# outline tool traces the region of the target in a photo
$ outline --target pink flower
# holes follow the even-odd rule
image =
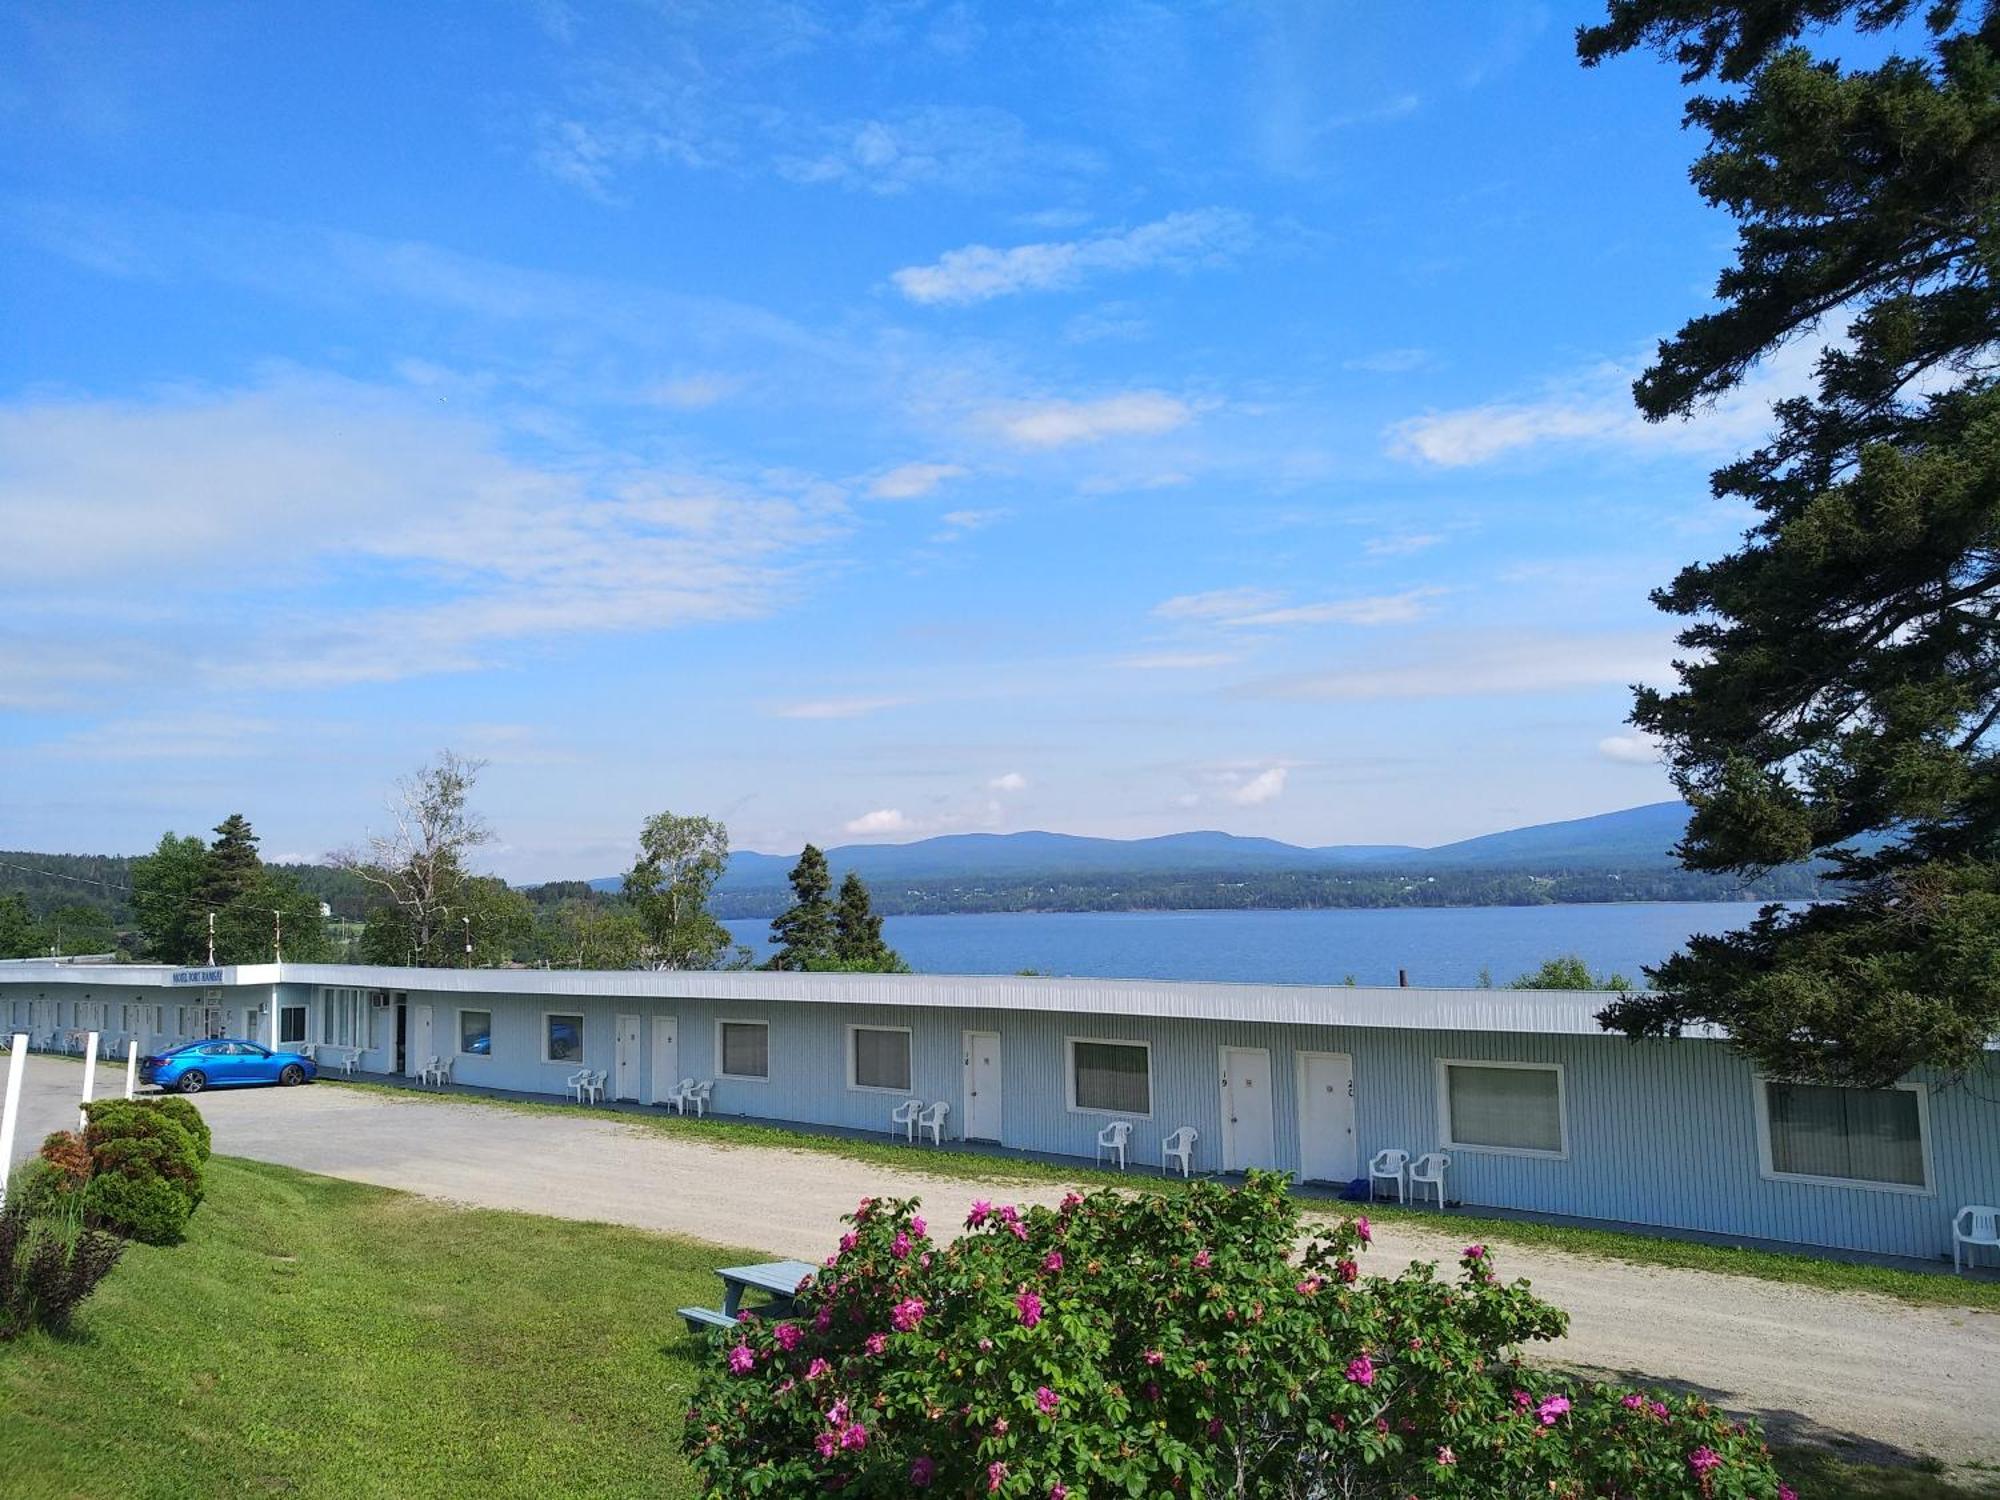
[[[871,1356],[879,1356],[885,1352],[887,1336],[880,1332],[870,1333],[864,1343],[865,1352]]]
[[[796,1323],[786,1322],[778,1325],[774,1334],[775,1340],[784,1351],[791,1352],[797,1348],[803,1337],[802,1331]]]
[[[921,1300],[910,1298],[899,1303],[892,1309],[891,1318],[892,1325],[897,1332],[908,1332],[916,1328],[925,1315],[925,1305]]]
[[[1157,1383],[1149,1380],[1144,1385],[1143,1392],[1149,1401],[1159,1401],[1161,1394],[1160,1388]]]
[[[1020,1215],[1017,1207],[1011,1204],[999,1207],[996,1211],[998,1217],[1005,1224],[1011,1225],[1019,1221]]]
[[[1148,1365],[1157,1366],[1163,1363],[1164,1357],[1163,1353],[1156,1349],[1148,1349],[1144,1354],[1144,1360]]]
[[[936,1470],[936,1463],[928,1454],[918,1456],[911,1464],[909,1479],[912,1486],[918,1488],[927,1488],[933,1483]]]
[[[921,1238],[926,1232],[926,1221],[920,1216],[913,1216],[910,1222],[910,1233]]]
[[[748,1374],[755,1366],[755,1355],[747,1345],[739,1344],[730,1349],[727,1358],[728,1367],[732,1374]]]
[[[1008,1223],[1007,1227],[1010,1233],[1019,1241],[1024,1243],[1030,1238],[1026,1223],[1017,1219]]]
[[[1689,1456],[1687,1462],[1697,1476],[1705,1476],[1723,1462],[1722,1457],[1704,1445],[1693,1451]]]
[[[1349,1363],[1346,1369],[1346,1377],[1349,1381],[1365,1386],[1371,1386],[1375,1377],[1375,1369],[1369,1355],[1364,1353]]]
[[[1043,1307],[1040,1298],[1032,1291],[1023,1291],[1016,1296],[1015,1300],[1021,1325],[1031,1329],[1037,1326],[1042,1316]]]
[[[861,1423],[854,1423],[841,1430],[840,1437],[840,1445],[843,1450],[864,1448],[867,1441],[867,1430]]]
[[[1473,1244],[1465,1247],[1462,1253],[1465,1259],[1476,1261],[1483,1259],[1487,1248],[1482,1244]]]
[[[1527,1392],[1517,1389],[1511,1393],[1511,1399],[1517,1410],[1524,1412],[1530,1409],[1534,1402]]]
[[[1224,1425],[1220,1417],[1212,1417],[1207,1425],[1207,1435],[1212,1439],[1220,1438],[1224,1429]]]
[[[815,1330],[822,1333],[827,1331],[830,1327],[832,1317],[830,1308],[822,1307],[815,1313],[814,1324]]]
[[[1068,1212],[1073,1210],[1083,1202],[1082,1196],[1072,1191],[1065,1194],[1060,1205],[1062,1212]]]
[[[1797,1492],[1788,1485],[1780,1483],[1777,1492],[1778,1500],[1798,1500]]]
[[[828,1423],[837,1429],[845,1425],[849,1414],[849,1407],[847,1401],[843,1398],[836,1400],[827,1413]]]
[[[1296,1289],[1300,1295],[1314,1296],[1323,1284],[1322,1279],[1316,1276],[1311,1276],[1297,1283]]]
[[[1622,1399],[1622,1405],[1631,1410],[1637,1410],[1644,1406],[1645,1402],[1643,1397],[1635,1392],[1626,1394]]]
[[[1571,1410],[1571,1403],[1567,1397],[1560,1395],[1551,1395],[1542,1401],[1537,1409],[1537,1414],[1543,1426],[1553,1426],[1559,1417]]]
[[[833,1429],[825,1429],[818,1434],[815,1440],[816,1451],[822,1459],[831,1459],[838,1449],[839,1437]]]
[[[804,1377],[809,1381],[814,1380],[829,1372],[831,1367],[824,1358],[816,1357],[810,1361]]]
[[[992,1204],[987,1200],[975,1200],[972,1204],[966,1220],[967,1228],[976,1228],[983,1224],[992,1213]]]
[[[1212,1263],[1212,1258],[1208,1249],[1204,1248],[1197,1252],[1193,1259],[1193,1266],[1198,1269],[1208,1269]]]
[[[1051,1486],[1048,1496],[1048,1500],[1066,1500],[1068,1492],[1066,1486],[1058,1482]]]
[[[993,1461],[988,1468],[988,1493],[998,1492],[1007,1476],[1007,1465],[1001,1461]]]
[[[1060,1397],[1048,1386],[1040,1386],[1035,1393],[1036,1404],[1043,1415],[1048,1416],[1054,1415],[1060,1403]]]
[[[1663,1403],[1656,1401],[1650,1404],[1650,1411],[1653,1416],[1662,1420],[1669,1419],[1669,1408]]]
[[[1450,1466],[1456,1464],[1456,1456],[1449,1445],[1438,1448],[1435,1461],[1441,1466]]]
[[[1369,1220],[1366,1216],[1360,1216],[1354,1221],[1357,1234],[1361,1242],[1365,1244],[1372,1242],[1372,1227]]]
[[[926,1251],[919,1256],[919,1262],[922,1267],[928,1269],[932,1263],[932,1252]]]
[[[899,1260],[907,1258],[911,1249],[911,1241],[906,1233],[899,1232],[892,1243],[891,1247],[891,1253],[894,1258]]]
[[[1042,1269],[1048,1273],[1059,1272],[1063,1266],[1063,1258],[1060,1252],[1052,1250],[1045,1255],[1042,1264]]]
[[[1354,1261],[1343,1259],[1336,1263],[1336,1274],[1342,1282],[1350,1284],[1358,1279],[1359,1267]]]
[[[850,1252],[855,1249],[858,1244],[858,1236],[853,1230],[843,1234],[839,1242],[839,1248],[842,1253]]]

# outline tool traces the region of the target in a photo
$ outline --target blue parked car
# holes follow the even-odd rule
[[[140,1059],[141,1079],[164,1090],[195,1094],[207,1088],[251,1084],[299,1085],[316,1077],[318,1067],[311,1058],[289,1051],[272,1051],[252,1042],[233,1039],[216,1039],[185,1044],[160,1055]]]

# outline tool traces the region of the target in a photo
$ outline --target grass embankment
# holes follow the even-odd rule
[[[672,1315],[676,1305],[715,1300],[713,1267],[750,1254],[604,1226],[440,1205],[401,1193],[218,1156],[208,1166],[208,1196],[178,1248],[132,1247],[65,1340],[36,1335],[0,1348],[0,1488],[12,1500],[172,1500],[280,1493],[310,1497],[686,1497],[692,1482],[677,1450],[681,1413],[703,1349]],[[1818,1453],[1788,1453],[1781,1462],[1812,1500],[1995,1500],[2000,1488],[1949,1480],[1933,1470],[1855,1468]]]
[[[703,1346],[686,1335],[674,1308],[718,1300],[714,1266],[763,1257],[619,1228],[445,1206],[391,1191],[218,1156],[208,1164],[208,1194],[180,1247],[131,1246],[65,1340],[36,1334],[0,1348],[0,1490],[13,1500],[95,1497],[325,1496],[656,1497],[690,1492],[678,1445],[682,1414]]]
[[[1914,1305],[1960,1306],[2000,1313],[2000,1280],[1966,1278],[1789,1253],[1685,1241],[1644,1234],[1377,1203],[1364,1210],[1383,1222],[1408,1222],[1466,1238],[1629,1263],[1749,1277],[1836,1292],[1872,1293]],[[581,1113],[707,1144],[812,1152],[991,1187],[1009,1185],[1116,1185],[1138,1190],[1179,1191],[1180,1179],[1143,1172],[1100,1171],[1087,1163],[1070,1165],[970,1152],[917,1148],[887,1140],[858,1140],[730,1120],[684,1118],[666,1113],[596,1110],[574,1104],[508,1099],[371,1082],[327,1080],[345,1087],[465,1102],[529,1113],[575,1116]],[[1363,1206],[1327,1200],[1301,1199],[1308,1213],[1353,1215]]]

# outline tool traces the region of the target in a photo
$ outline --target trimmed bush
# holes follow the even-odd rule
[[[90,1178],[82,1193],[83,1211],[88,1223],[150,1243],[163,1244],[178,1240],[202,1195],[203,1142],[184,1125],[176,1112],[156,1108],[153,1101],[106,1100],[90,1106],[82,1144],[88,1151]],[[74,1154],[65,1144],[65,1161]]]
[[[168,1245],[180,1241],[193,1210],[193,1203],[170,1179],[157,1173],[125,1175],[110,1171],[93,1177],[82,1193],[81,1203],[85,1222],[122,1236],[153,1245]]]
[[[1281,1175],[1257,1172],[1235,1193],[1202,1183],[1182,1195],[1071,1194],[1056,1211],[973,1204],[965,1234],[946,1247],[930,1241],[914,1201],[863,1202],[824,1269],[803,1281],[792,1317],[745,1320],[715,1336],[716,1360],[697,1388],[684,1436],[706,1496],[991,1495],[1027,1500],[1110,1495],[1195,1497],[1220,1494],[1384,1500],[1615,1496],[1622,1500],[1791,1500],[1758,1434],[1695,1398],[1610,1388],[1525,1364],[1520,1345],[1561,1336],[1565,1314],[1495,1275],[1485,1246],[1467,1246],[1455,1275],[1418,1262],[1394,1278],[1361,1275],[1366,1218],[1307,1241]]]
[[[126,1100],[121,1098],[99,1100],[85,1106],[87,1121],[92,1126],[147,1116],[162,1117],[180,1126],[189,1136],[200,1162],[206,1162],[211,1153],[212,1138],[210,1128],[197,1107],[189,1100],[171,1094]]]
[[[22,1163],[10,1176],[7,1186],[7,1204],[10,1209],[17,1208],[32,1218],[46,1216],[62,1216],[76,1212],[83,1184],[43,1156]]]
[[[59,1334],[67,1330],[77,1309],[115,1265],[125,1246],[118,1237],[82,1227],[74,1214],[42,1216],[30,1210],[29,1195],[15,1197],[10,1190],[8,1206],[0,1212],[0,1340],[9,1340],[35,1327]]]
[[[47,1136],[40,1149],[40,1158],[73,1189],[80,1189],[88,1180],[92,1170],[91,1152],[82,1135],[72,1131],[56,1131]]]

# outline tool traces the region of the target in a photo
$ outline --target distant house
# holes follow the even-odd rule
[[[1359,1177],[1380,1148],[1450,1152],[1449,1196],[1468,1205],[1927,1258],[1949,1252],[1948,1221],[1962,1203],[2000,1201],[2000,1050],[1962,1085],[1918,1074],[1887,1090],[1861,1090],[1771,1081],[1714,1036],[1639,1044],[1601,1033],[1592,1016],[1605,997],[1577,992],[1408,989],[920,975],[417,969],[291,964],[192,969],[32,962],[0,965],[0,1021],[42,1042],[69,1029],[96,1029],[148,1049],[213,1034],[320,1048],[323,1062],[355,1051],[361,1071],[414,1077],[433,1056],[452,1059],[457,1081],[559,1096],[579,1068],[605,1071],[608,1098],[657,1104],[680,1077],[711,1079],[718,1113],[780,1123],[886,1130],[890,1110],[909,1097],[949,1104],[947,1135],[1088,1160],[1107,1121],[1131,1121],[1134,1163],[1158,1164],[1160,1139],[1185,1124],[1199,1131],[1198,1170],[1272,1167],[1333,1184]]]

